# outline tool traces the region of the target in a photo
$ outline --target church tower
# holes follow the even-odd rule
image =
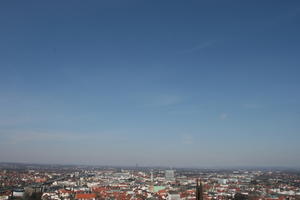
[[[196,200],[203,200],[203,188],[201,180],[199,182],[199,179],[197,179],[196,182]],[[200,182],[200,184],[198,183]]]

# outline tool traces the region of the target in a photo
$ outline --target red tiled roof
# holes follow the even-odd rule
[[[62,189],[58,191],[61,193],[70,193],[68,194],[72,193],[73,193],[73,192],[69,190]]]
[[[77,195],[76,193],[75,199],[91,199],[96,198],[96,194],[94,193],[78,193]]]

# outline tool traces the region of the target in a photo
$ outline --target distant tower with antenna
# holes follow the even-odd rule
[[[154,190],[154,181],[153,174],[153,170],[151,170],[150,173],[151,174],[150,177],[151,182],[149,188],[150,192],[152,192],[153,194]]]

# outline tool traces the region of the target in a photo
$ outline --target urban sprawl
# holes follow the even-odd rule
[[[141,200],[146,199],[173,200],[209,200],[213,199],[230,200],[241,200],[245,199],[254,200],[289,200],[300,199],[300,172],[294,170],[258,169],[254,170],[236,169],[232,170],[190,169],[178,169],[164,168],[128,167],[120,168],[108,167],[66,166],[50,166],[7,164],[0,164],[0,200],[91,200]]]

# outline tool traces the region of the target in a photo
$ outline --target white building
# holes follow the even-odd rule
[[[175,180],[174,171],[175,170],[165,170],[165,179],[171,181]]]

